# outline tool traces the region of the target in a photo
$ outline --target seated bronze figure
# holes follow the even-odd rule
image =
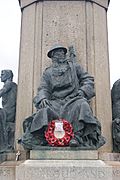
[[[105,143],[104,139],[101,135],[101,127],[99,121],[94,117],[89,103],[91,98],[95,96],[94,87],[94,78],[87,73],[76,61],[76,56],[72,47],[69,48],[69,56],[67,53],[67,48],[60,46],[55,46],[48,52],[48,56],[52,61],[52,65],[45,70],[42,77],[41,81],[36,97],[34,97],[33,101],[37,109],[36,113],[29,117],[24,120],[23,126],[24,130],[24,134],[21,141],[24,147],[29,149],[33,149],[40,146],[44,145],[48,145],[45,136],[45,132],[47,128],[49,122],[56,119],[64,119],[68,121],[73,127],[74,137],[70,140],[69,145],[71,147],[81,147],[81,149],[97,149]]]

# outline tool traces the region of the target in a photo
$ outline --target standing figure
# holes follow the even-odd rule
[[[34,148],[34,145],[47,145],[44,134],[49,122],[56,119],[64,119],[68,121],[72,125],[74,133],[74,138],[70,139],[69,146],[74,147],[78,146],[82,148],[89,149],[96,149],[103,145],[105,142],[104,138],[101,135],[101,127],[98,121],[93,115],[91,108],[89,104],[90,99],[95,96],[94,87],[94,78],[87,73],[83,69],[80,65],[76,63],[76,57],[71,48],[70,49],[69,57],[67,54],[67,49],[62,46],[55,46],[48,52],[48,56],[52,61],[52,65],[45,70],[43,74],[41,82],[36,96],[33,101],[38,111],[30,117],[25,120],[23,124],[24,130],[24,135],[22,141],[23,145],[29,148]],[[42,137],[40,141],[36,141],[39,136]]]
[[[2,98],[2,107],[4,108],[0,108],[0,152],[9,151],[13,150],[14,148],[14,138],[15,126],[15,122],[16,104],[17,87],[16,83],[12,82],[13,78],[13,74],[11,70],[2,70],[1,73],[1,82],[5,83],[2,89],[0,89],[0,98]]]

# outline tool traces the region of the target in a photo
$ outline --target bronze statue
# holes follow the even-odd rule
[[[120,152],[120,79],[118,79],[113,85],[111,93],[112,103],[112,127],[113,143],[113,152]]]
[[[73,129],[74,133],[74,138],[70,139],[69,146],[72,147],[80,147],[84,149],[96,149],[103,145],[105,142],[104,138],[101,135],[101,127],[98,121],[93,115],[92,111],[89,104],[91,98],[95,96],[94,87],[94,78],[87,73],[80,65],[76,63],[76,56],[74,52],[72,47],[69,48],[69,56],[67,56],[67,49],[62,46],[55,46],[49,51],[47,55],[52,61],[52,65],[45,70],[43,74],[41,82],[36,96],[33,101],[38,111],[30,117],[29,117],[23,122],[24,134],[22,140],[21,140],[24,147],[29,149],[33,149],[39,146],[44,145],[48,145],[44,134],[47,128],[48,123],[53,120],[58,119],[65,119],[72,124]]]
[[[2,89],[0,89],[0,98],[2,98],[2,107],[4,108],[0,108],[0,152],[8,151],[12,151],[14,148],[14,139],[15,125],[15,121],[16,105],[16,101],[17,87],[16,83],[12,82],[13,78],[13,74],[11,70],[2,70],[1,73],[1,82],[5,83]]]
[[[112,124],[112,128],[113,142],[113,152],[118,152],[119,154],[120,150],[120,118],[117,118],[113,120]]]

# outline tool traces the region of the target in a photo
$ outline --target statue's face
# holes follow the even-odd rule
[[[57,60],[61,59],[60,60],[65,58],[65,53],[63,49],[57,49],[53,51],[53,53],[52,57],[57,59]]]
[[[8,79],[7,74],[5,70],[2,70],[1,73],[1,82],[4,82]]]

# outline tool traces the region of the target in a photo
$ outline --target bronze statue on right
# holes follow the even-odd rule
[[[120,79],[118,79],[113,85],[111,92],[112,104],[112,127],[113,143],[113,152],[120,152]]]
[[[38,89],[38,92],[36,96],[33,100],[37,110],[36,113],[26,119],[23,124],[24,134],[21,141],[24,147],[26,147],[29,149],[36,149],[40,147],[38,146],[50,145],[46,140],[45,134],[48,128],[48,124],[53,120],[57,120],[64,119],[68,121],[72,125],[73,129],[74,135],[70,140],[68,146],[73,147],[79,147],[82,149],[97,149],[102,146],[105,142],[105,140],[101,134],[101,126],[99,121],[93,115],[92,110],[89,103],[91,98],[95,96],[94,87],[94,78],[87,73],[76,61],[76,56],[73,47],[69,47],[69,51],[63,46],[58,45],[51,48],[47,55],[52,61],[52,65],[45,70],[42,77],[40,85]],[[58,131],[63,128],[58,122]],[[56,141],[54,140],[58,139],[53,137],[52,141]],[[64,145],[61,143],[62,147]]]

